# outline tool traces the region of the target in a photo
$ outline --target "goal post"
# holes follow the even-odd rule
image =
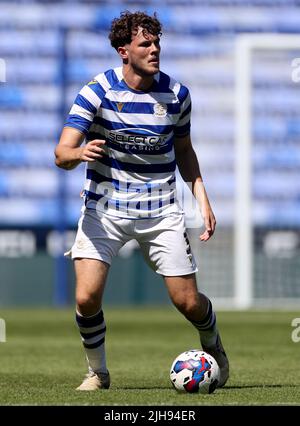
[[[246,309],[253,306],[254,296],[253,257],[252,186],[253,175],[252,170],[252,101],[253,97],[252,82],[253,53],[260,50],[299,50],[300,57],[300,36],[288,34],[243,34],[237,36],[235,48],[235,159],[235,208],[234,241],[234,306],[238,309]]]

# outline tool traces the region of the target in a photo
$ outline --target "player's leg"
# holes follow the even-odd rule
[[[77,311],[83,316],[89,317],[94,315],[100,310],[107,276],[109,268],[108,264],[102,261],[95,259],[81,258],[77,258],[74,260],[74,264],[76,279],[76,303]]]
[[[195,273],[181,276],[164,276],[164,280],[170,297],[173,303],[180,312],[190,321],[196,323],[202,322],[204,320],[209,321],[208,328],[211,329],[215,324],[215,316],[211,309],[211,302],[204,294],[199,292],[196,284]],[[215,343],[216,334],[212,328],[211,334],[206,341],[206,343]],[[210,318],[206,319],[208,313],[211,313]]]
[[[183,276],[164,276],[164,280],[171,299],[176,308],[190,321],[199,332],[200,340],[203,350],[212,355],[216,360],[220,368],[221,375],[219,385],[219,387],[224,386],[229,376],[229,363],[221,341],[220,335],[217,328],[215,312],[213,310],[211,301],[202,293],[198,292],[196,283],[195,274],[191,274]]]
[[[159,220],[139,221],[137,231],[137,236],[143,253],[146,260],[153,269],[164,277],[171,299],[180,312],[196,327],[200,335],[201,342],[203,349],[210,353],[214,352],[214,356],[219,364],[223,371],[221,385],[225,384],[228,377],[228,361],[222,346],[216,325],[216,317],[210,301],[204,294],[199,292],[196,284],[195,273],[197,269],[185,227],[183,216],[177,215],[171,215]]]
[[[105,345],[105,339],[106,327],[102,307],[102,298],[109,267],[109,265],[99,260],[94,259],[76,258],[74,262],[76,278],[76,321],[79,329],[88,364],[89,372],[82,384],[76,389],[81,390],[95,390],[101,388],[108,388],[110,384],[110,379],[106,364]]]
[[[108,218],[100,214],[93,210],[86,210],[79,221],[75,243],[69,253],[74,261],[76,277],[76,302],[77,306],[76,319],[85,351],[89,369],[89,373],[84,381],[78,390],[95,390],[101,388],[108,388],[110,383],[108,371],[106,366],[105,345],[105,339],[106,327],[102,307],[102,298],[109,267],[113,258],[118,252],[120,248],[126,241],[122,240],[120,225],[121,221],[115,220],[116,224]]]

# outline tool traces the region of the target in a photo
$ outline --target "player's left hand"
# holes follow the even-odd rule
[[[214,233],[216,225],[216,220],[213,212],[210,206],[208,205],[202,209],[202,215],[204,222],[205,230],[199,237],[200,241],[205,241],[209,240]]]

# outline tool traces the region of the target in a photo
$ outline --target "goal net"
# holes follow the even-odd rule
[[[300,300],[300,112],[299,103],[300,87],[294,67],[300,54],[300,37],[293,35],[266,34],[262,35],[241,36],[237,41],[236,51],[236,195],[235,230],[235,300],[237,307],[296,305]]]
[[[221,218],[216,235],[199,253],[200,270],[198,274],[199,288],[206,292],[220,308],[281,307],[299,306],[300,298],[300,100],[300,37],[296,35],[280,34],[245,34],[237,36],[235,58],[228,62],[235,70],[235,96],[232,100],[233,110],[227,121],[233,121],[235,137],[235,143],[229,144],[227,150],[221,147],[218,155],[214,154],[214,162],[223,161],[232,154],[233,167],[232,174],[228,173],[224,166],[219,165],[219,174],[215,183],[224,192],[215,197],[217,218]],[[226,199],[226,190],[233,183],[233,196]],[[198,238],[197,232],[191,231],[192,238]],[[216,128],[219,122],[217,116],[215,123]],[[201,150],[198,154],[201,163]],[[214,187],[212,193],[214,199]]]

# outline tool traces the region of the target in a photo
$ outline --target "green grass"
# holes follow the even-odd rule
[[[299,317],[299,313],[291,312],[222,312],[218,314],[219,327],[222,333],[222,338],[231,362],[231,376],[226,388],[218,389],[210,395],[178,394],[172,387],[169,381],[169,371],[172,361],[179,353],[198,346],[197,332],[172,308],[151,309],[145,308],[119,309],[107,307],[105,311],[107,327],[106,341],[108,365],[112,379],[112,384],[109,390],[85,393],[73,390],[81,382],[86,369],[85,359],[78,332],[73,319],[74,315],[71,310],[0,310],[0,317],[6,320],[7,334],[7,343],[0,343],[0,405],[7,405],[266,405],[283,404],[300,405],[300,384],[299,363],[300,343],[293,343],[291,339],[291,322],[294,317]]]

